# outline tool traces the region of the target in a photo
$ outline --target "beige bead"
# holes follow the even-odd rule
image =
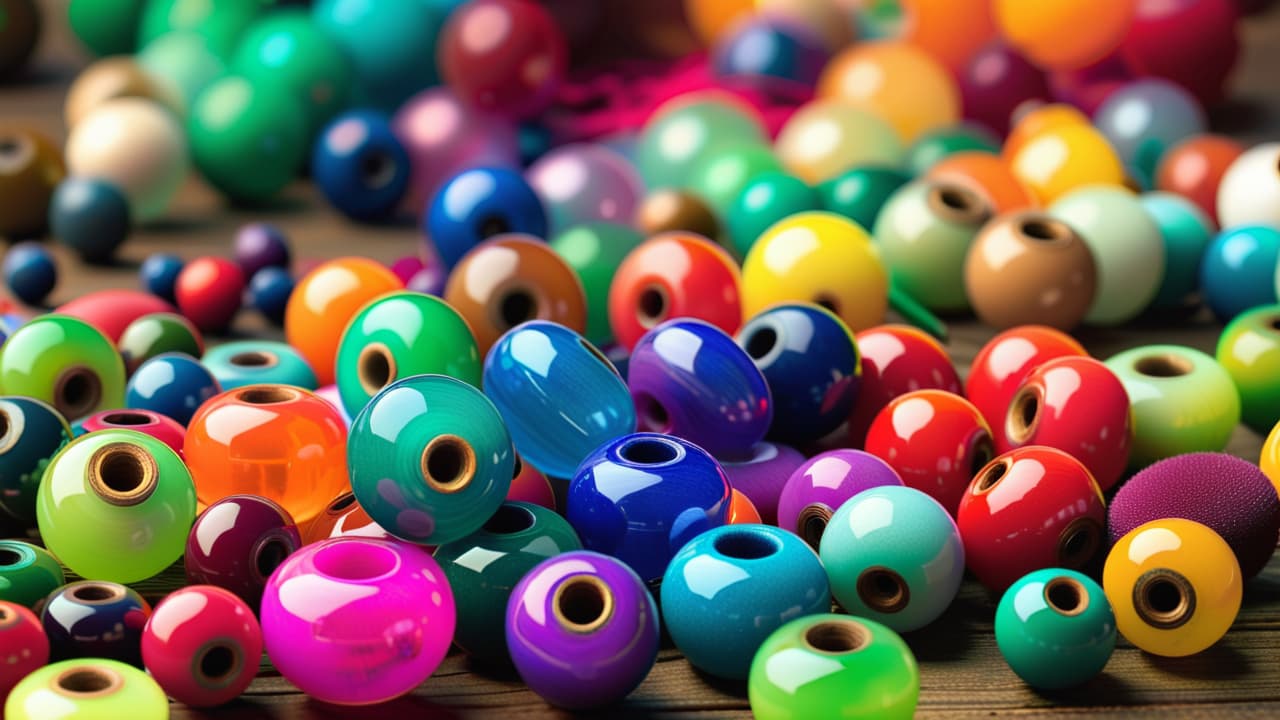
[[[69,88],[64,107],[64,118],[68,129],[73,128],[93,109],[112,99],[128,97],[137,97],[152,100],[181,116],[185,112],[180,98],[166,82],[152,76],[130,57],[117,56],[104,58],[90,65],[79,74]]]

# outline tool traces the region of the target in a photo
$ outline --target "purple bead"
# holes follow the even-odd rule
[[[443,294],[449,272],[437,260],[415,273],[406,283],[406,290],[423,293],[439,297]]]
[[[980,50],[971,60],[959,78],[964,117],[981,123],[1002,136],[1008,133],[1014,113],[1022,103],[1032,100],[1048,100],[1050,93],[1045,73],[1004,42],[998,41]]]
[[[551,233],[558,233],[579,224],[597,221],[631,223],[643,191],[643,184],[637,172],[627,160],[614,151],[601,145],[580,143],[562,146],[551,151],[532,164],[526,172],[526,179],[539,196],[547,210]]]
[[[778,503],[778,526],[796,533],[816,550],[830,517],[841,505],[858,493],[869,488],[888,485],[901,486],[903,482],[897,473],[883,460],[864,451],[851,449],[837,449],[818,454],[795,470],[785,484]]]
[[[267,223],[253,223],[241,227],[235,238],[233,256],[246,278],[251,278],[260,269],[271,266],[287,268],[290,262],[290,253],[286,236],[279,228]]]
[[[206,584],[221,587],[237,595],[252,608],[258,608],[268,577],[284,559],[303,545],[298,529],[287,511],[269,499],[251,495],[233,495],[217,501],[207,507],[196,520],[189,535],[184,558],[188,584]]]
[[[652,598],[636,572],[612,558],[589,551],[573,551],[545,560],[529,572],[513,590],[506,615],[507,640],[514,665],[529,688],[554,705],[571,709],[588,709],[608,705],[624,698],[645,678],[655,662],[659,641],[658,617]]]
[[[721,461],[722,466],[730,482],[731,487],[746,495],[759,512],[763,523],[777,525],[778,502],[783,489],[793,472],[806,461],[804,455],[792,447],[763,440],[752,447],[750,454],[739,460]]]

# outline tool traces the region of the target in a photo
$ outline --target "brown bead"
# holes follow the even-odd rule
[[[1094,298],[1096,283],[1096,268],[1093,256],[1084,241],[1066,224],[1038,211],[1005,214],[992,221],[978,234],[966,257],[964,272],[966,292],[975,312],[982,321],[996,328],[1007,328],[1025,324],[1041,324],[1068,331],[1083,320]]]
[[[667,188],[657,190],[646,196],[637,212],[636,223],[637,229],[645,236],[652,236],[666,232],[684,231],[698,234],[708,238],[718,238],[721,232],[720,223],[713,211],[699,197],[687,192]]]
[[[0,0],[0,77],[10,76],[16,73],[26,64],[35,48],[41,29],[41,18],[34,0]]]
[[[546,242],[528,235],[512,233],[497,236],[479,245],[466,254],[450,274],[443,298],[470,324],[482,356],[508,330],[526,321],[536,319],[553,321],[580,333],[586,330],[586,303],[583,287],[575,272]]]
[[[43,135],[33,130],[15,127],[0,127],[0,236],[17,239],[41,234],[46,226],[50,200],[55,187],[64,177],[65,169],[59,149]]]
[[[68,128],[72,128],[92,110],[111,99],[126,97],[137,97],[152,100],[165,107],[176,112],[181,110],[182,104],[173,90],[146,72],[136,61],[129,57],[117,56],[97,60],[78,75],[69,88],[64,107],[64,118]]]

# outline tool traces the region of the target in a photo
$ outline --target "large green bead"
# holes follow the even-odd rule
[[[758,142],[746,141],[716,148],[692,168],[686,188],[702,198],[722,222],[746,185],[761,173],[781,171],[781,164],[769,146]]]
[[[1015,673],[1031,686],[1044,689],[1059,689],[1079,685],[1100,673],[1113,652],[1116,639],[1116,623],[1111,606],[1102,588],[1086,575],[1068,569],[1049,568],[1031,572],[1013,584],[1002,596],[996,612],[994,628],[996,641],[1002,654]]]
[[[284,384],[311,390],[317,390],[318,380],[312,368],[296,349],[286,343],[275,341],[237,341],[217,346],[206,352],[200,362],[208,368],[224,391],[253,384]]]
[[[114,345],[96,328],[76,318],[49,313],[34,319],[19,328],[0,348],[0,390],[6,394],[32,397],[47,402],[69,420],[76,420],[100,410],[119,408],[124,406],[125,367]]]
[[[905,643],[894,631],[874,621],[845,615],[819,614],[793,620],[775,631],[759,648],[752,663],[748,683],[750,706],[756,720],[849,720],[857,718],[880,720],[909,719],[913,717],[919,694],[919,671],[914,657]]]
[[[550,245],[574,270],[582,283],[587,304],[587,323],[584,335],[593,345],[602,346],[614,340],[608,317],[608,295],[616,269],[629,252],[643,242],[643,236],[628,225],[605,222],[594,222],[571,227],[550,240]]]
[[[296,176],[307,151],[308,123],[300,101],[293,95],[256,85],[243,76],[229,75],[215,82],[198,96],[188,118],[188,130],[193,160],[207,181],[235,201],[262,201],[277,193]]]
[[[851,169],[836,177],[821,183],[816,187],[822,201],[822,209],[847,217],[866,229],[873,228],[882,207],[899,188],[911,180],[911,175],[896,169],[877,166],[862,166]]]
[[[1232,379],[1239,393],[1243,421],[1259,433],[1268,433],[1280,420],[1280,305],[1268,305],[1255,308],[1239,315],[1226,326],[1217,343],[1216,358]]]
[[[103,430],[84,435],[67,445],[51,462],[42,481],[37,504],[38,526],[47,547],[61,562],[81,577],[123,583],[135,582],[155,576],[181,557],[196,513],[196,496],[191,476],[181,458],[161,440],[130,430]]]
[[[135,60],[151,75],[159,78],[171,85],[182,99],[184,107],[189,109],[201,92],[226,72],[226,61],[210,48],[208,39],[194,31],[172,31],[164,34],[151,42],[136,55]]]
[[[259,0],[147,0],[139,25],[139,45],[144,46],[170,31],[185,30],[193,31],[206,39],[211,50],[220,57],[229,58],[246,30],[270,3]]]
[[[414,291],[398,291],[383,296],[370,303],[351,320],[340,342],[336,359],[336,382],[345,409],[350,417],[355,417],[371,398],[382,389],[403,378],[425,374],[447,375],[479,388],[481,384],[481,359],[476,342],[468,324],[456,310],[439,298]]]
[[[457,605],[457,621],[453,641],[472,657],[489,662],[501,662],[509,660],[505,631],[505,619],[508,601],[512,590],[525,574],[542,561],[568,551],[582,549],[581,542],[569,522],[554,511],[528,503],[507,501],[476,533],[437,548],[434,554],[452,588]]]
[[[757,175],[746,184],[722,219],[727,226],[733,246],[741,257],[746,257],[757,238],[775,223],[793,214],[820,209],[822,200],[817,191],[798,177],[781,172],[764,172]]]
[[[11,602],[33,608],[55,590],[65,584],[65,577],[61,566],[48,551],[43,548],[18,540],[0,540],[0,600]]]
[[[167,720],[170,716],[168,699],[156,681],[144,671],[118,661],[96,658],[67,660],[49,665],[28,675],[12,689],[4,705],[4,719],[9,720],[91,720],[113,718],[127,718],[131,720]],[[85,688],[102,688],[93,691]]]
[[[36,521],[36,500],[40,483],[49,462],[73,437],[72,431],[64,417],[48,404],[33,398],[18,396],[0,397],[0,508],[19,520],[28,528],[34,528]]]
[[[101,56],[116,55],[132,53],[136,49],[139,22],[147,0],[71,0],[68,9],[68,22],[72,30],[84,45],[95,54]]]
[[[980,126],[962,124],[932,130],[918,137],[908,149],[906,166],[913,175],[922,176],[933,166],[950,155],[961,152],[976,151],[995,154],[999,152],[1001,143],[991,132]]]
[[[662,106],[641,132],[636,149],[637,167],[649,188],[685,187],[692,169],[717,149],[744,142],[765,143],[766,136],[758,121],[737,106],[712,98],[693,96],[689,100],[679,99]]]
[[[204,351],[203,338],[193,324],[184,316],[174,313],[152,313],[138,318],[128,325],[117,340],[117,347],[129,373],[133,372],[144,362],[163,353],[178,352],[199,359]]]

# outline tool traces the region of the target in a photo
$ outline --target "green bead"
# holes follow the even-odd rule
[[[188,30],[193,31],[205,38],[213,52],[223,58],[229,58],[245,32],[258,16],[270,4],[262,0],[147,0],[139,26],[139,45],[144,46],[169,31]]]
[[[199,94],[217,79],[226,73],[226,63],[210,47],[207,39],[198,33],[190,31],[175,31],[163,34],[151,42],[136,55],[136,61],[151,75],[169,83],[181,98],[185,108],[190,108]]]
[[[1151,307],[1158,309],[1174,309],[1186,307],[1191,301],[1190,297],[1199,287],[1201,258],[1216,233],[1214,222],[1193,202],[1177,194],[1168,192],[1150,192],[1142,195],[1139,201],[1158,226],[1164,244],[1165,273]]]
[[[81,436],[66,446],[51,462],[42,481],[37,504],[37,521],[47,548],[74,573],[88,579],[128,583],[154,577],[182,556],[196,512],[196,496],[191,476],[181,458],[161,440],[130,430],[103,430]]]
[[[201,362],[215,377],[223,391],[254,384],[283,384],[310,390],[318,389],[318,380],[312,368],[296,349],[283,342],[254,340],[226,343],[211,349],[201,358]]]
[[[36,500],[40,483],[49,462],[73,437],[73,431],[63,416],[49,404],[33,398],[18,396],[0,397],[0,502],[0,508],[22,522],[25,528],[34,528],[36,523]]]
[[[246,33],[231,63],[232,72],[244,76],[252,83],[270,92],[291,93],[302,103],[308,117],[310,134],[314,135],[346,106],[353,82],[353,69],[340,47],[313,22],[309,12],[304,10],[288,10],[271,14],[257,21]]]
[[[1129,459],[1129,468],[1138,469],[1164,458],[1192,452],[1216,452],[1224,449],[1241,415],[1240,397],[1230,375],[1213,357],[1192,348],[1174,345],[1151,345],[1132,349],[1113,356],[1104,362],[1122,382],[1130,400],[1134,436]]]
[[[350,322],[340,341],[336,359],[336,381],[343,404],[349,416],[354,417],[378,391],[398,380],[416,375],[431,374],[445,375],[463,381],[476,388],[481,386],[481,359],[475,339],[466,321],[449,305],[437,297],[411,291],[400,291],[387,294],[365,306]]]
[[[608,297],[611,283],[617,268],[627,254],[645,240],[641,234],[628,225],[605,222],[592,222],[569,228],[551,240],[550,245],[574,270],[582,283],[587,303],[587,320],[585,336],[593,345],[602,346],[614,340],[608,316]]]
[[[1257,432],[1267,434],[1280,420],[1280,326],[1280,305],[1268,305],[1255,308],[1237,316],[1226,326],[1219,339],[1216,349],[1216,359],[1230,376],[1239,392],[1243,421]]]
[[[1111,606],[1102,588],[1086,575],[1067,569],[1049,568],[1032,572],[1014,583],[1003,595],[996,611],[994,629],[997,644],[1006,661],[1018,676],[1031,686],[1043,689],[1059,689],[1079,685],[1100,673],[1113,652],[1116,639],[1116,623]]]
[[[866,229],[873,228],[882,207],[897,189],[911,180],[911,175],[897,169],[875,166],[862,166],[850,170],[817,186],[823,209],[847,217]]]
[[[919,671],[914,657],[904,641],[892,630],[874,621],[845,615],[819,614],[793,620],[771,634],[757,652],[751,666],[748,687],[751,710],[757,720],[848,720],[859,718],[882,720],[909,719],[913,717],[919,694]]]
[[[43,548],[18,540],[0,540],[0,600],[11,602],[33,609],[50,594],[65,583],[65,577],[61,566],[48,551]]]
[[[100,410],[124,407],[125,370],[123,362],[114,345],[94,327],[76,318],[49,313],[20,326],[0,348],[0,389],[6,394],[31,397],[47,402],[69,420],[77,420]]]
[[[935,129],[922,135],[908,148],[906,166],[912,174],[919,176],[923,175],[936,164],[950,155],[961,152],[976,151],[998,154],[1002,143],[991,132],[979,126],[963,124],[954,126]]]
[[[199,95],[188,118],[188,129],[192,155],[196,165],[207,180],[231,199],[239,201],[261,201],[277,193],[297,175],[307,151],[307,120],[300,101],[292,95],[257,86],[244,77],[229,75],[215,82]]]
[[[144,671],[118,661],[96,658],[66,660],[49,665],[28,675],[12,689],[4,705],[4,719],[9,720],[97,720],[111,718],[127,718],[131,720],[167,720],[170,716],[168,699],[156,681]]]
[[[190,321],[183,316],[175,313],[152,313],[139,318],[128,325],[117,341],[117,348],[130,374],[148,359],[167,352],[180,352],[199,359],[203,352],[203,341],[199,332]]]
[[[139,21],[147,0],[71,0],[68,9],[68,22],[73,32],[88,49],[98,56],[116,55],[132,53],[136,48]]]
[[[706,155],[703,160],[693,167],[686,188],[702,198],[719,218],[725,218],[743,189],[752,179],[765,172],[779,172],[782,166],[769,146],[756,142],[742,142],[717,148]]]
[[[743,142],[765,143],[767,139],[757,120],[737,107],[717,100],[700,98],[692,101],[677,101],[683,104],[664,106],[642,131],[636,149],[637,167],[649,188],[684,187],[693,168],[716,149]]]
[[[581,542],[569,522],[554,511],[528,503],[507,501],[476,533],[437,548],[434,557],[444,572],[457,604],[457,619],[453,641],[472,657],[489,662],[509,662],[505,630],[505,620],[508,600],[513,589],[523,576],[542,561],[568,551],[582,549]]]
[[[817,191],[798,177],[781,172],[763,172],[751,179],[743,188],[724,217],[734,247],[741,257],[745,257],[759,236],[775,223],[793,214],[820,209],[822,200]]]

